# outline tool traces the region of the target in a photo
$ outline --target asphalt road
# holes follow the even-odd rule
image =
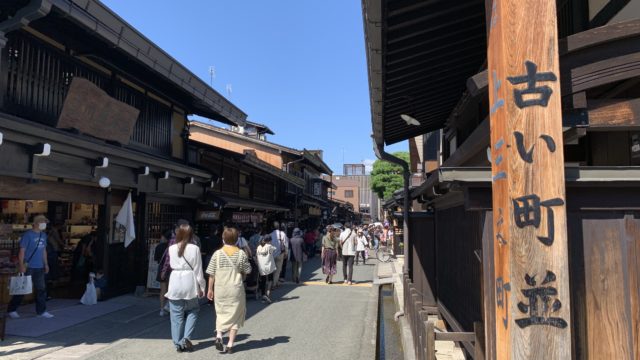
[[[213,345],[215,322],[213,306],[202,306],[193,341],[196,350],[192,353],[177,354],[171,341],[169,320],[154,324],[131,337],[120,340],[84,358],[93,360],[106,359],[210,359],[214,357],[228,357],[236,359],[302,359],[306,360],[325,359],[373,360],[375,356],[375,346],[377,307],[377,294],[371,284],[376,260],[370,259],[370,265],[354,266],[354,285],[324,285],[319,260],[317,257],[304,264],[303,273],[304,285],[286,284],[273,293],[274,303],[268,305],[252,299],[247,300],[248,314],[244,327],[240,331],[234,347],[234,354],[219,354]],[[336,281],[342,280],[341,265],[339,261]]]

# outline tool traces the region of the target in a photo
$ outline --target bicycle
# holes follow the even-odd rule
[[[376,257],[379,261],[384,262],[389,262],[392,258],[390,250],[388,246],[386,245],[380,245],[376,251]]]

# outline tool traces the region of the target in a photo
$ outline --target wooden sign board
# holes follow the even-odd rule
[[[491,17],[488,26],[488,66],[490,102],[495,282],[495,303],[496,359],[571,359],[570,302],[565,203],[565,189],[558,47],[556,17],[556,0],[493,0],[490,7]]]
[[[89,135],[102,139],[116,141],[122,144],[128,144],[139,114],[139,110],[113,98],[90,81],[79,77],[74,77],[71,82],[56,128],[72,128]]]

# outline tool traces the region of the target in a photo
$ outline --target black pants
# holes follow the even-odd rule
[[[349,256],[343,255],[343,277],[345,281],[351,282],[352,280],[353,270],[354,260],[354,256]]]
[[[273,282],[273,273],[266,275],[260,275],[259,280],[259,289],[262,295],[267,295],[267,282]]]
[[[359,261],[359,258],[362,257],[362,263],[365,264],[366,264],[366,260],[365,253],[366,250],[362,251],[357,251],[355,257],[355,264],[357,265]]]
[[[288,260],[288,256],[286,256],[283,260],[282,270],[281,271],[280,275],[280,279],[285,280],[286,276],[286,272]]]

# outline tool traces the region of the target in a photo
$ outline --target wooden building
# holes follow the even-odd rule
[[[477,1],[363,0],[374,141],[378,148],[409,139],[424,177],[423,183],[387,201],[386,206],[402,206],[407,195],[413,201],[408,219],[404,313],[411,326],[417,359],[434,359],[434,340],[457,340],[471,359],[638,359],[640,355],[640,269],[637,260],[640,249],[640,9],[637,1],[560,0],[552,2]],[[523,180],[544,191],[556,187],[557,177],[544,168],[508,174],[516,168],[534,169],[536,159],[550,159],[552,155],[565,160],[559,164],[564,180],[559,189],[567,196],[551,200],[539,196],[540,204],[512,196],[506,208],[496,207],[502,177],[513,190]],[[529,105],[519,85],[527,75],[529,93],[559,101],[556,121],[528,125],[507,135],[506,142],[495,141],[502,122],[517,127],[528,120],[500,120],[499,112],[516,113]],[[501,78],[501,66],[523,54],[535,57],[540,49],[548,49],[544,61],[559,68],[559,74],[523,61]],[[548,259],[565,271],[530,272],[525,279],[513,276],[507,282],[501,275],[505,268],[514,275],[519,266],[533,266]],[[511,231],[526,231],[530,243],[509,242],[499,228],[504,225]],[[442,317],[452,334],[444,335],[436,333],[430,315]],[[533,135],[535,129],[545,125],[558,129],[559,137]],[[556,11],[522,13],[521,7],[540,9],[547,5]],[[537,298],[535,284],[544,284],[550,295]],[[541,25],[505,32],[509,27],[529,23]],[[550,90],[545,95],[538,85],[548,85]],[[501,56],[501,51],[511,52],[511,60]],[[540,257],[526,256],[537,250]],[[502,174],[501,165],[511,169]],[[517,157],[501,158],[513,153]]]
[[[46,213],[54,225],[60,226],[66,243],[60,258],[59,289],[53,294],[78,298],[87,279],[81,273],[74,288],[69,282],[75,269],[74,250],[84,236],[95,231],[99,239],[92,243],[95,270],[102,268],[108,276],[108,296],[131,292],[136,286],[147,285],[147,262],[149,251],[165,230],[172,227],[180,217],[193,220],[199,205],[220,176],[218,172],[189,164],[187,155],[189,130],[187,115],[196,114],[233,125],[244,126],[246,115],[187,69],[97,0],[10,1],[0,3],[0,205],[0,244],[5,253],[17,252],[17,241],[34,213]],[[136,241],[126,249],[123,245],[121,233],[115,230],[114,218],[129,193],[133,196],[136,225]]]
[[[322,212],[329,209],[328,197],[328,189],[331,183],[324,180],[323,175],[332,176],[332,171],[322,159],[321,151],[299,150],[267,141],[264,134],[274,133],[263,125],[249,122],[247,127],[234,127],[230,130],[193,120],[190,124],[190,139],[195,143],[206,145],[219,149],[224,149],[232,153],[245,155],[255,163],[260,163],[262,168],[269,172],[277,174],[285,181],[284,188],[280,188],[277,197],[281,204],[292,211],[281,214],[280,220],[285,220],[294,226],[315,227],[326,221]],[[245,131],[252,128],[256,130]]]

